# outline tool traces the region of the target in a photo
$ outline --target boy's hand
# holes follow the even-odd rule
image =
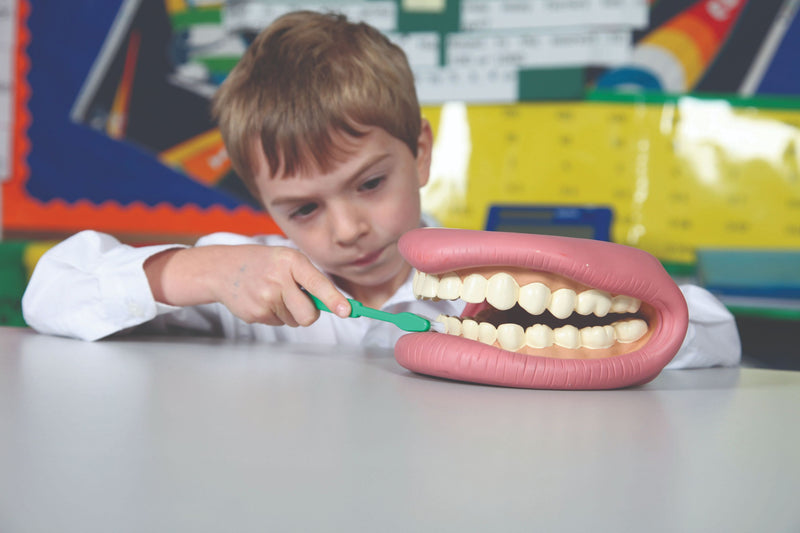
[[[168,250],[149,258],[143,265],[155,299],[160,302],[178,306],[185,306],[216,302],[222,303],[236,316],[248,323],[262,323],[270,325],[307,326],[316,321],[320,314],[308,295],[300,289],[305,288],[341,317],[349,317],[350,307],[346,299],[329,279],[312,264],[304,254],[291,248],[254,245],[236,245],[232,246],[210,246]]]

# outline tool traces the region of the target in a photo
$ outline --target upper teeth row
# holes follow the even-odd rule
[[[591,289],[578,293],[568,288],[563,288],[552,291],[544,284],[537,282],[527,284],[521,287],[510,274],[501,272],[493,275],[487,279],[482,275],[474,273],[468,275],[462,280],[456,273],[449,273],[438,276],[417,271],[413,281],[413,293],[416,298],[437,298],[447,300],[462,299],[469,303],[480,303],[485,300],[495,308],[501,310],[511,309],[517,303],[530,314],[538,315],[548,310],[557,318],[563,319],[568,317],[574,312],[583,315],[593,314],[602,318],[609,313],[634,313],[638,311],[641,304],[640,300],[629,296],[619,295],[613,297],[607,292]]]

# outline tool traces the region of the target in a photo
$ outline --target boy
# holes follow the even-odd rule
[[[27,323],[42,332],[94,340],[143,323],[151,329],[179,327],[225,335],[283,341],[356,342],[366,337],[391,338],[393,326],[363,319],[343,320],[326,314],[323,318],[300,286],[319,298],[342,318],[351,312],[344,292],[367,305],[436,316],[441,312],[458,313],[455,304],[434,307],[415,300],[408,281],[411,269],[398,252],[396,242],[403,233],[421,225],[419,189],[427,182],[432,148],[431,126],[421,118],[412,75],[403,52],[370,25],[349,23],[343,16],[296,11],[280,18],[258,36],[214,97],[213,108],[235,170],[287,236],[246,237],[227,234],[208,235],[191,248],[163,247],[129,248],[107,235],[83,231],[51,250],[40,260],[22,303]],[[311,330],[249,326],[313,326]]]
[[[84,231],[54,248],[40,260],[22,302],[28,324],[42,332],[94,340],[138,325],[162,330],[175,327],[239,338],[256,338],[269,341],[377,344],[390,347],[402,332],[388,324],[366,319],[348,319],[319,313],[301,287],[314,294],[340,317],[350,314],[346,296],[392,312],[411,311],[428,316],[459,315],[463,302],[417,301],[411,292],[410,267],[398,253],[397,242],[402,234],[421,225],[419,189],[428,181],[433,140],[430,125],[421,118],[413,77],[403,52],[376,30],[364,24],[352,24],[340,15],[297,12],[281,17],[259,35],[216,94],[212,105],[234,168],[286,235],[249,237],[220,233],[203,238],[192,248],[170,246],[131,248],[106,235]],[[733,323],[723,308],[720,322]]]

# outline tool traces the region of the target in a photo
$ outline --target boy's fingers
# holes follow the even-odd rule
[[[296,321],[299,326],[309,326],[319,318],[320,312],[311,302],[309,296],[306,292],[299,290],[290,290],[284,296],[284,303]]]
[[[327,306],[332,312],[341,317],[348,317],[351,311],[349,301],[338,291],[333,283],[312,265],[307,265],[310,270],[300,269],[303,271],[296,274],[295,280],[310,293],[315,296]]]

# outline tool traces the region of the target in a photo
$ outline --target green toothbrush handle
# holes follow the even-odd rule
[[[431,327],[430,321],[418,315],[409,312],[393,313],[382,311],[365,306],[359,301],[352,299],[347,299],[351,307],[350,317],[366,317],[392,323],[405,331],[414,332],[420,332],[429,331]],[[317,309],[327,312],[332,312],[325,304],[314,295],[307,293],[314,303]]]

